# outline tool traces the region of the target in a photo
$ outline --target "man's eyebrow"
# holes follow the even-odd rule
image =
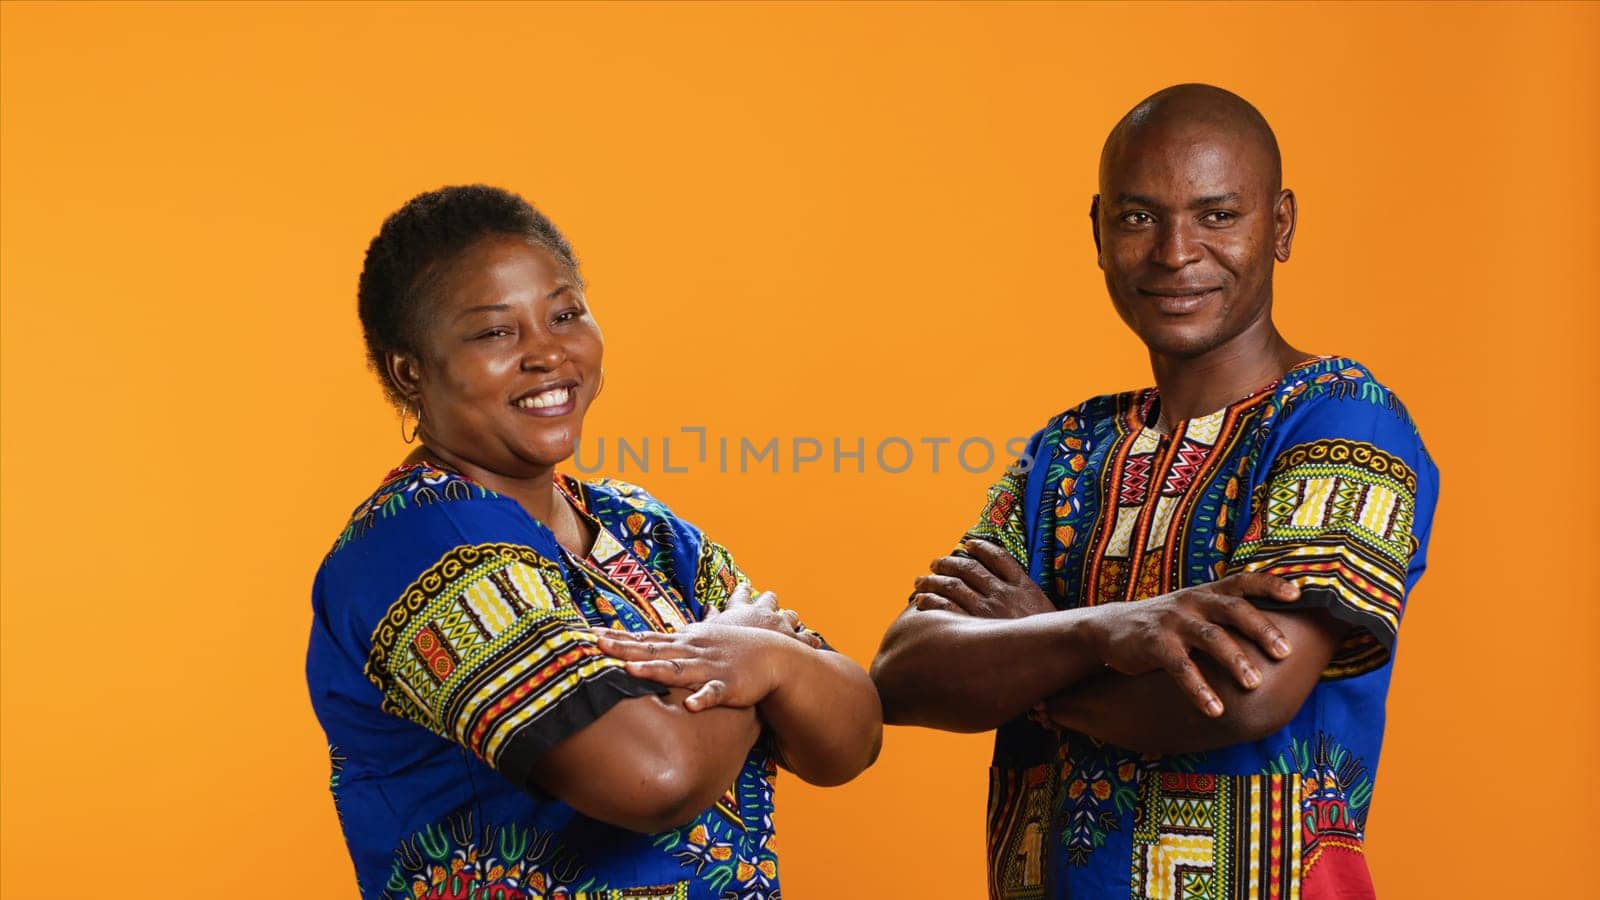
[[[1187,204],[1188,209],[1199,208],[1239,202],[1241,195],[1237,192],[1229,192],[1224,194],[1212,195],[1196,198]],[[1117,194],[1116,202],[1120,205],[1129,205],[1158,208],[1163,205],[1154,198],[1143,195],[1124,193]]]

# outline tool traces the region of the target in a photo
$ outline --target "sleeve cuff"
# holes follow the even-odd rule
[[[496,768],[515,783],[531,791],[538,790],[532,778],[535,767],[544,754],[560,742],[598,719],[621,701],[637,697],[667,694],[669,689],[664,685],[637,678],[619,667],[606,671],[589,681],[555,707],[520,730],[501,751]]]
[[[1308,609],[1324,609],[1337,620],[1355,628],[1342,642],[1322,675],[1324,679],[1342,678],[1367,673],[1382,666],[1392,658],[1396,643],[1396,635],[1382,618],[1351,608],[1336,590],[1322,585],[1303,586],[1299,600],[1291,604],[1262,598],[1250,598],[1251,604],[1264,611],[1281,612]]]

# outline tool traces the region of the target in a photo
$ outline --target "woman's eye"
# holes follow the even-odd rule
[[[575,320],[581,316],[582,312],[576,309],[564,310],[556,314],[553,319],[554,323],[559,324],[563,324]]]
[[[477,336],[481,339],[495,338],[507,336],[512,333],[510,329],[505,327],[495,327],[484,332]]]

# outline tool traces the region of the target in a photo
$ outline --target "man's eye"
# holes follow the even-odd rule
[[[1230,211],[1222,210],[1218,210],[1209,213],[1204,217],[1205,221],[1214,224],[1224,224],[1237,219],[1237,215]]]
[[[1125,214],[1121,217],[1124,223],[1130,225],[1144,225],[1154,221],[1152,216],[1145,212],[1140,211],[1136,211]]]

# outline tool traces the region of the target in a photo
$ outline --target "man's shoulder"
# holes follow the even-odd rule
[[[1362,421],[1389,420],[1416,435],[1417,431],[1415,420],[1396,392],[1376,377],[1369,368],[1353,358],[1342,356],[1323,356],[1303,363],[1290,370],[1279,383],[1266,404],[1262,421],[1268,422],[1313,416],[1320,418],[1336,417],[1350,420],[1353,426]]]

